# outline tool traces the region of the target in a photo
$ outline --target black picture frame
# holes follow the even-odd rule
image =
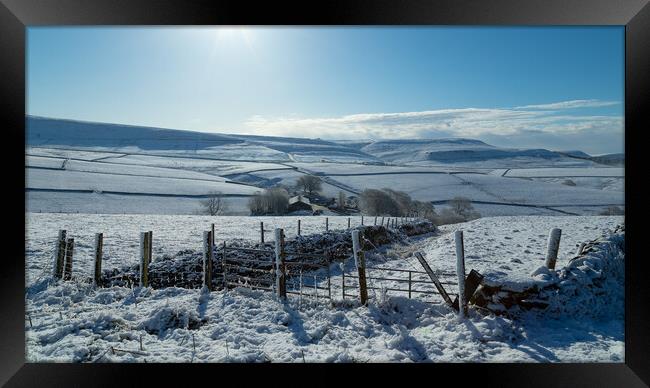
[[[380,377],[384,382],[387,374],[403,382],[416,384],[410,372],[418,371],[426,378],[417,384],[444,384],[442,377],[490,386],[619,386],[632,387],[650,385],[650,338],[648,334],[650,303],[648,260],[643,254],[641,200],[643,148],[642,131],[647,130],[650,92],[650,7],[647,0],[501,0],[391,1],[383,0],[276,2],[219,1],[143,0],[0,0],[0,89],[3,112],[2,132],[6,146],[2,154],[5,176],[11,171],[11,180],[3,185],[3,192],[8,196],[3,218],[5,228],[0,283],[2,294],[0,301],[0,383],[9,386],[125,386],[150,384],[152,376],[162,377],[168,384],[177,379],[187,386],[198,377],[215,376],[214,366],[219,368],[218,374],[242,373],[229,365],[212,365],[197,367],[192,365],[36,364],[25,363],[24,301],[25,270],[24,265],[25,247],[23,243],[25,216],[16,204],[23,202],[25,121],[25,57],[26,27],[40,25],[149,25],[278,24],[301,25],[364,24],[395,25],[624,25],[626,30],[625,127],[626,178],[625,183],[626,225],[626,285],[625,364],[446,364],[424,365],[408,368],[403,365],[319,366],[333,371],[310,377],[320,383],[328,380],[341,385],[343,371],[353,372],[367,379]],[[287,375],[286,366],[243,366],[260,370],[252,376],[268,380],[270,373]],[[300,367],[309,374],[314,366]],[[283,385],[289,384],[290,376],[285,376]],[[225,383],[225,378],[213,382]]]

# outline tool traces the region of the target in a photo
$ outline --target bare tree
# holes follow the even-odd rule
[[[433,204],[429,202],[422,202],[417,200],[412,202],[411,209],[411,214],[417,217],[424,218],[433,221],[436,219],[437,215],[435,208]]]
[[[452,199],[449,203],[449,205],[453,212],[462,217],[467,217],[473,209],[471,202],[468,198],[464,197],[457,196]]]
[[[382,215],[395,216],[401,215],[398,203],[384,191],[375,189],[366,189],[360,194],[359,201],[359,207],[364,214],[382,216]]]
[[[207,213],[212,216],[220,215],[227,209],[227,205],[225,201],[221,192],[212,192],[208,198],[201,201],[202,205]]]
[[[435,223],[438,225],[463,222],[479,218],[481,216],[473,207],[470,200],[464,197],[454,197],[449,203],[450,207],[442,210],[439,215],[435,216]]]
[[[383,191],[389,196],[397,203],[399,210],[398,214],[394,214],[397,216],[408,216],[412,208],[412,200],[410,196],[406,193],[402,191],[396,191],[388,188],[384,188]]]
[[[344,209],[345,207],[346,201],[346,197],[344,192],[343,191],[339,191],[338,196],[338,204],[337,204],[339,209]]]
[[[297,180],[296,185],[301,190],[306,194],[310,196],[315,192],[320,192],[322,189],[322,183],[321,179],[315,176],[309,175],[303,175]]]
[[[252,215],[265,215],[270,214],[279,215],[286,214],[288,210],[289,197],[287,191],[282,188],[272,188],[266,190],[262,193],[259,193],[253,196],[249,201],[248,205]]]

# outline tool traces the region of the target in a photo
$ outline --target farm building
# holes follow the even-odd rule
[[[289,201],[288,211],[291,212],[302,210],[306,210],[311,211],[313,210],[312,205],[309,199],[303,196],[298,195],[290,198]]]

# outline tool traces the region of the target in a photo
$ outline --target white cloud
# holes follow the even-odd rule
[[[386,113],[369,113],[320,118],[271,118],[255,116],[246,121],[245,125],[259,133],[280,136],[317,137],[335,139],[427,138],[441,136],[477,137],[488,135],[518,135],[530,132],[557,134],[575,133],[606,129],[623,132],[623,120],[621,116],[583,115],[560,113],[556,110],[584,107],[599,107],[617,104],[616,102],[593,100],[574,100],[542,105],[533,105],[502,109],[481,108],[446,109],[414,112]]]
[[[586,100],[573,100],[553,103],[545,104],[533,105],[529,105],[513,108],[516,109],[538,109],[545,110],[564,109],[587,108],[601,107],[617,105],[619,104],[619,102],[613,101],[604,101],[593,99],[588,99]]]

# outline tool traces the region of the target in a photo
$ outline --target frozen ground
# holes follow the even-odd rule
[[[50,251],[58,229],[65,228],[81,241],[92,241],[92,232],[101,231],[113,239],[123,236],[123,241],[106,250],[128,252],[123,242],[132,241],[137,248],[137,233],[142,230],[154,230],[154,246],[168,246],[171,252],[182,247],[200,250],[200,232],[208,228],[215,218],[201,217],[30,214],[27,219],[27,247],[28,287],[26,291],[26,320],[27,360],[31,362],[71,361],[78,362],[424,362],[624,362],[624,324],[622,314],[594,317],[570,316],[555,318],[530,313],[514,318],[482,316],[473,311],[468,320],[459,320],[451,309],[440,303],[428,304],[419,299],[408,299],[388,293],[376,295],[367,308],[350,301],[343,303],[335,297],[334,305],[291,297],[287,303],[280,302],[270,293],[240,289],[202,294],[200,290],[170,288],[157,290],[115,287],[95,290],[81,282],[51,283],[43,275],[51,264]],[[623,221],[622,217],[533,217],[486,218],[463,224],[444,226],[441,235],[413,238],[411,244],[383,248],[368,255],[369,265],[422,270],[410,253],[421,250],[434,270],[448,272],[455,266],[451,231],[464,229],[467,272],[473,267],[492,279],[529,280],[530,271],[541,264],[549,228],[560,227],[563,231],[557,268],[563,267],[575,251],[576,244],[596,238]],[[256,240],[259,232],[258,218],[217,218],[217,236]],[[289,222],[287,234],[291,237],[290,225],[295,219],[264,219],[269,226]],[[322,230],[323,226],[310,220],[301,227]],[[80,251],[75,260],[81,265],[91,259]],[[342,219],[330,220],[330,225],[342,224]],[[124,254],[120,260],[131,262],[131,256]]]

